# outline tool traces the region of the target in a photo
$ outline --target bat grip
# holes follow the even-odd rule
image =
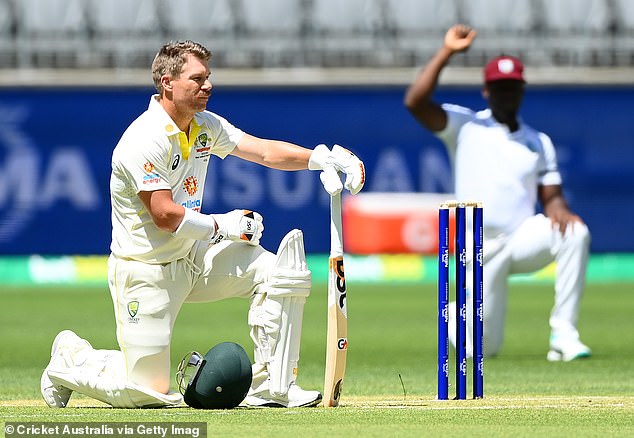
[[[331,239],[330,248],[330,258],[344,255],[343,254],[342,218],[341,209],[341,192],[331,196],[330,200],[331,226],[330,235]]]

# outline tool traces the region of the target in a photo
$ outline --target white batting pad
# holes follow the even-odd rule
[[[270,382],[269,389],[273,396],[285,395],[291,383],[295,381],[299,356],[303,311],[306,298],[310,293],[311,283],[311,274],[307,267],[305,256],[302,231],[293,229],[283,239],[277,252],[277,258],[264,289],[265,293],[263,299],[255,296],[249,314],[249,324],[252,328],[251,335],[255,345],[255,362],[267,365]]]

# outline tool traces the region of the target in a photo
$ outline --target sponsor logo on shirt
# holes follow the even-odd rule
[[[191,196],[193,196],[197,193],[198,189],[198,182],[197,178],[193,176],[190,176],[184,180],[183,187],[186,192]]]
[[[151,162],[146,162],[143,166],[143,168],[146,173],[146,174],[143,178],[143,184],[145,185],[158,183],[161,181],[161,177],[156,173],[154,171],[154,166]]]
[[[201,209],[201,201],[200,199],[196,199],[194,200],[188,200],[184,202],[181,203],[182,206],[189,209],[196,211],[200,211]]]

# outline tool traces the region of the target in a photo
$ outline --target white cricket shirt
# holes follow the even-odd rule
[[[112,236],[111,251],[116,256],[151,263],[167,263],[187,256],[195,240],[174,237],[171,233],[158,229],[138,196],[138,192],[170,189],[175,203],[200,212],[202,206],[203,194],[210,154],[223,158],[233,150],[245,133],[221,117],[208,111],[196,113],[190,127],[189,137],[179,129],[159,103],[156,95],[151,97],[148,109],[127,128],[113,152],[110,186],[112,210]]]
[[[436,134],[445,144],[454,163],[455,189],[457,200],[482,200],[484,208],[484,227],[486,236],[494,236],[501,233],[510,234],[526,219],[536,213],[537,191],[538,185],[561,185],[561,177],[557,167],[555,150],[550,139],[546,134],[537,131],[520,121],[519,129],[515,132],[510,132],[507,126],[497,122],[489,109],[477,112],[457,105],[443,104],[448,117],[447,128]]]

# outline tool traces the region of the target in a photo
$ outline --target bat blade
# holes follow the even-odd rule
[[[341,393],[345,371],[348,342],[347,323],[346,290],[343,257],[330,258],[328,285],[328,313],[326,365],[326,372],[324,390],[324,405],[330,407],[338,406]]]
[[[343,250],[341,230],[341,202],[340,193],[331,197],[331,251],[329,260],[328,283],[328,316],[326,346],[326,368],[324,388],[324,407],[334,407],[338,406],[344,380],[348,343],[347,310],[347,296],[343,255]]]

